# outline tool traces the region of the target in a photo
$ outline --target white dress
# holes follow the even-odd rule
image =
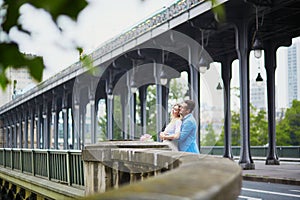
[[[164,131],[165,132],[166,132],[170,135],[172,135],[176,133],[180,132],[180,128],[182,123],[181,119],[177,118],[172,120],[171,121],[166,127]],[[176,139],[174,140],[163,140],[164,143],[167,143],[172,150],[173,151],[178,151],[178,140]]]

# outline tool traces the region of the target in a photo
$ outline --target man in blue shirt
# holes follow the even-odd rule
[[[178,145],[179,151],[182,151],[195,153],[199,153],[199,149],[197,143],[197,124],[195,119],[192,114],[192,112],[195,107],[195,102],[191,100],[185,100],[182,104],[180,109],[180,113],[182,116],[182,123],[180,131],[180,136],[178,140]]]

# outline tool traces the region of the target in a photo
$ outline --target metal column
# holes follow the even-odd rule
[[[276,110],[275,105],[275,81],[276,59],[276,52],[277,48],[276,48],[274,43],[266,42],[264,43],[265,49],[265,65],[267,76],[267,84],[268,116],[268,136],[269,141],[268,150],[268,154],[266,160],[266,165],[280,165],[276,149],[276,121],[275,114]]]
[[[30,123],[30,148],[33,149],[34,147],[34,132],[35,116],[35,110],[34,105],[30,104],[31,105],[30,114],[30,120],[31,118]]]
[[[224,92],[224,140],[224,150],[223,157],[233,159],[233,157],[231,145],[231,109],[230,104],[231,100],[230,95],[230,91],[231,73],[231,66],[232,60],[226,59],[224,59],[222,63],[222,77],[224,88],[223,92]]]
[[[95,93],[96,95],[96,90],[97,84],[95,80],[91,80],[88,90],[89,92],[88,97],[89,95],[90,110],[91,128],[91,142],[92,144],[96,143],[96,126],[97,118],[96,120],[97,115],[96,110],[97,110],[96,105],[97,107],[98,102],[96,102],[96,98]]]
[[[139,98],[140,102],[141,116],[141,134],[146,134],[147,128],[147,116],[146,118],[147,114],[146,112],[147,98],[147,86],[141,86],[139,89]]]
[[[41,149],[40,137],[41,139],[41,130],[42,132],[41,128],[42,114],[41,110],[40,105],[37,104],[37,109],[36,107],[37,112],[36,115],[37,113],[36,129],[36,142],[38,150],[40,147]]]
[[[111,99],[107,98],[106,101],[107,117],[107,138],[108,140],[112,140],[113,138],[113,99]]]
[[[134,140],[136,137],[136,132],[135,128],[136,120],[136,94],[134,93],[130,93],[129,96],[130,100],[129,98],[129,129],[130,139]]]
[[[23,131],[22,116],[23,118],[21,110],[17,110],[17,123],[18,125],[16,126],[17,128],[19,143],[18,145],[17,143],[17,147],[22,148],[23,148]]]
[[[28,148],[28,118],[29,118],[28,116],[29,114],[27,110],[25,108],[23,113],[24,119],[24,148]]]
[[[58,149],[58,127],[59,117],[59,113],[57,98],[56,94],[53,90],[52,95],[53,93],[52,102],[52,106],[51,110],[52,114],[53,128],[53,136],[52,136],[54,140],[53,148],[56,149]]]
[[[193,111],[193,115],[196,121],[197,125],[197,144],[200,151],[201,146],[200,135],[200,73],[196,67],[191,64],[189,66],[189,72],[190,70],[189,76],[190,94],[190,99],[194,101],[195,103],[195,107]]]
[[[64,150],[68,149],[68,145],[69,129],[69,114],[68,95],[67,91],[64,91],[63,93],[62,104],[63,126],[63,148]]]
[[[128,138],[128,116],[127,118],[128,114],[127,107],[128,93],[126,89],[126,92],[122,93],[121,96],[121,101],[122,117],[122,135],[123,139],[127,140]]]
[[[249,71],[249,63],[248,34],[249,30],[248,29],[248,23],[246,23],[244,19],[236,23],[237,26],[236,31],[236,45],[239,62],[240,82],[240,122],[241,134],[241,147],[239,163],[243,169],[255,169],[255,166],[251,157],[250,148],[250,135],[249,116],[250,118],[249,111]]]

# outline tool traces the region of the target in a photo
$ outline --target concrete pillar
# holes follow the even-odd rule
[[[115,189],[119,188],[119,169],[118,171],[119,167],[119,162],[113,162],[112,167],[112,187]]]

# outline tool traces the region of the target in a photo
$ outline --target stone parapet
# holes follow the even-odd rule
[[[239,165],[229,159],[212,156],[170,151],[169,148],[161,143],[128,142],[120,144],[107,142],[87,147],[82,153],[82,157],[84,161],[86,194],[88,199],[180,199],[184,198],[191,199],[235,199],[239,196],[242,180],[242,171]]]

